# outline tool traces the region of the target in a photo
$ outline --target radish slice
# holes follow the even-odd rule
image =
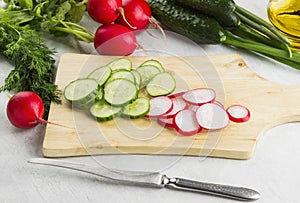
[[[227,113],[222,107],[217,104],[213,103],[206,103],[208,104],[203,104],[203,105],[199,107],[196,113],[196,117],[199,125],[204,128],[210,130],[215,130],[225,128],[229,123],[229,118]]]
[[[196,112],[198,110],[199,106],[197,105],[190,105],[189,104],[188,109],[193,111]]]
[[[245,122],[249,120],[250,118],[250,112],[245,106],[239,105],[233,105],[229,107],[228,107],[226,111],[228,114],[230,120],[234,122]]]
[[[174,98],[172,99],[171,99],[173,103],[173,107],[171,111],[168,113],[164,115],[161,116],[164,118],[171,118],[175,116],[178,112],[187,108],[187,104],[186,103],[183,99],[178,98]]]
[[[159,124],[164,127],[168,127],[173,128],[174,126],[173,122],[173,118],[163,118],[161,117],[157,119],[158,124]]]
[[[215,100],[216,101],[212,102],[220,106],[224,109],[224,105],[219,101]]]
[[[184,91],[177,92],[167,96],[170,98],[175,98],[180,97],[188,91],[189,90],[182,90]]]
[[[158,96],[160,97],[155,97],[150,100],[150,109],[146,117],[151,118],[156,118],[168,113],[172,110],[173,106],[173,102],[172,101],[169,97],[165,96]]]
[[[195,112],[190,110],[181,110],[183,111],[179,111],[174,118],[174,126],[175,128],[181,135],[188,136],[194,135],[200,132],[202,128],[199,125],[196,119]]]
[[[199,106],[206,103],[210,103],[214,101],[216,96],[216,94],[214,90],[210,88],[198,88],[196,89],[195,89],[188,91],[182,95],[183,99],[188,103],[192,104],[193,105],[197,105]]]

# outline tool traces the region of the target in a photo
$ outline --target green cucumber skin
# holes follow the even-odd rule
[[[198,13],[190,9],[186,8],[176,5],[174,0],[147,0],[152,10],[152,14],[155,19],[159,21],[162,25],[176,32],[189,38],[195,42],[199,44],[219,44],[226,40],[226,32],[215,19]]]
[[[143,117],[148,114],[148,113],[150,109],[150,100],[148,98],[144,98],[142,97],[137,99],[136,99],[133,103],[129,104],[123,108],[123,111],[121,115],[124,119],[125,118],[135,119]],[[137,100],[143,100],[147,101],[147,108],[143,110],[146,110],[142,112],[139,112],[139,114],[130,114],[130,112],[127,112],[126,109],[128,105],[134,105],[134,103],[135,102],[139,101]]]
[[[96,80],[89,78],[84,78],[80,79],[77,79],[72,81],[65,87],[64,91],[64,95],[65,99],[69,101],[74,107],[77,107],[86,103],[92,99],[98,94],[99,86]],[[97,84],[96,88],[91,92],[83,98],[76,100],[70,100],[70,99],[66,97],[66,91],[67,91],[69,86],[74,84],[78,82],[79,81],[85,81],[83,80],[88,81],[95,81],[95,85]]]
[[[104,95],[103,90],[102,86],[101,88],[100,86],[97,93],[97,95],[94,95],[96,96],[87,102],[83,104],[75,106],[76,108],[83,109],[88,109],[97,102],[102,100]]]
[[[176,88],[176,81],[173,75],[170,74],[165,72],[166,73],[160,73],[154,76],[149,82],[146,87],[146,91],[151,97],[164,96],[171,94]],[[149,88],[151,85],[155,85],[156,84],[152,84],[152,81],[156,79],[156,77],[158,77],[163,74],[168,74],[168,75],[171,79],[174,84],[174,87],[170,90],[168,92],[162,93],[161,94],[155,93],[150,91]]]
[[[189,8],[194,9],[198,11],[203,14],[207,15],[216,19],[220,24],[221,25],[226,28],[231,28],[231,29],[239,27],[240,23],[240,20],[234,12],[236,4],[231,0],[175,0],[176,3],[180,4]]]
[[[182,4],[199,11],[204,12],[207,14],[215,16],[227,14],[230,14],[234,12],[236,5],[234,1],[232,0],[175,0],[176,2]]]
[[[96,80],[100,86],[104,85],[105,83],[110,77],[112,73],[112,69],[111,71],[110,67],[106,66],[102,66],[102,67],[96,69],[91,72],[87,77],[88,78],[90,78]],[[102,78],[98,78],[98,75],[96,78],[95,73],[101,69],[103,68],[107,68],[107,69],[109,72],[108,76],[107,74],[106,77]],[[102,74],[101,76],[103,76]]]
[[[147,60],[140,65],[141,66],[148,65],[152,65],[157,67],[160,71],[161,72],[165,72],[165,70],[162,64],[157,60],[153,59],[148,59],[150,60]]]
[[[111,106],[111,108],[119,108],[119,111],[118,111],[113,114],[108,115],[110,116],[102,116],[96,115],[92,112],[94,112],[95,105],[96,107],[97,105],[102,107],[102,105],[104,106],[109,105],[111,104],[109,104],[104,101],[99,101],[97,102],[93,105],[90,108],[90,112],[91,116],[92,116],[99,122],[108,121],[114,119],[116,117],[117,117],[122,114],[123,109],[120,107],[115,107]]]
[[[104,90],[104,97],[103,97],[106,102],[111,105],[114,106],[118,107],[126,105],[129,103],[133,102],[134,101],[138,98],[138,95],[139,91],[135,84],[131,81],[126,79],[120,78],[116,79],[115,79],[106,84],[106,87],[105,85],[103,92]],[[136,92],[135,93],[130,100],[127,101],[122,103],[117,103],[119,104],[114,103],[109,99],[111,98],[106,98],[108,97],[106,96],[110,94],[106,92],[110,92],[106,90],[109,89],[109,85],[110,85],[116,82],[120,81],[122,80],[127,81],[127,82],[132,84],[135,88]]]
[[[234,13],[230,14],[225,14],[220,16],[216,16],[215,18],[220,24],[221,25],[226,29],[231,30],[229,29],[234,29],[239,27],[241,23],[240,18]]]

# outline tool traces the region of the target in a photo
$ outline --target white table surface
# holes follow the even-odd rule
[[[119,185],[77,172],[49,167],[28,164],[27,160],[32,157],[42,157],[41,149],[45,130],[45,125],[40,125],[30,130],[22,130],[14,128],[8,121],[6,115],[7,93],[0,93],[0,100],[0,181],[0,202],[152,202],[224,202],[238,202],[235,200],[225,199],[208,195],[164,189],[142,188],[133,186]],[[100,160],[107,165],[122,168],[129,168],[133,169],[146,168],[158,170],[171,176],[185,177],[203,181],[222,183],[246,186],[259,190],[262,196],[257,202],[264,203],[300,202],[299,184],[300,176],[300,146],[300,123],[291,123],[278,126],[264,133],[259,140],[253,157],[249,160],[233,160],[229,159],[170,156],[101,156]],[[218,45],[203,45],[202,48],[209,54],[239,53],[244,58],[250,69],[269,80],[289,84],[300,84],[300,72],[247,52]],[[263,18],[267,19],[266,9],[268,1],[264,0],[257,1],[243,0],[236,0],[236,3],[252,11]],[[55,57],[58,61],[61,54],[68,52],[78,53],[79,51],[61,40],[52,38],[48,40],[49,47],[55,47],[58,52]],[[12,67],[4,58],[0,57],[0,83],[1,85]],[[96,162],[90,157],[77,157],[64,159],[92,164]],[[178,45],[174,44],[175,48],[181,49],[178,41]],[[196,54],[192,50],[189,54]]]

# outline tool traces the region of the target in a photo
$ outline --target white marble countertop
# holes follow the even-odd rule
[[[41,149],[45,130],[45,125],[40,125],[32,129],[22,130],[14,128],[8,121],[6,115],[7,93],[0,93],[0,142],[2,146],[0,150],[0,202],[150,202],[225,202],[238,202],[235,200],[225,199],[208,195],[164,189],[145,188],[115,184],[77,172],[28,164],[27,160],[32,157],[42,157]],[[247,186],[258,189],[262,196],[258,203],[280,203],[284,202],[295,203],[300,201],[299,187],[300,173],[300,144],[300,123],[291,123],[278,126],[267,131],[260,138],[253,156],[250,160],[236,160],[216,158],[183,157],[165,156],[152,156],[148,157],[138,156],[104,156],[100,159],[110,165],[120,167],[132,164],[132,168],[139,168],[139,166],[154,168],[161,167],[163,173],[173,176],[192,178],[197,180],[238,185]],[[209,54],[216,54],[239,53],[244,58],[250,69],[271,81],[288,84],[300,84],[300,72],[255,55],[248,52],[230,48],[220,45],[206,45],[201,47]],[[268,0],[253,1],[241,0],[236,0],[236,3],[252,11],[263,18],[267,19],[266,11]],[[80,51],[58,40],[48,39],[49,46],[55,47],[58,52],[56,56],[58,61],[62,53],[71,52],[76,53]],[[2,84],[12,67],[4,58],[0,57],[0,84]],[[67,160],[93,163],[93,159],[89,157],[77,157],[73,158],[64,158]],[[190,51],[192,55],[197,54]]]

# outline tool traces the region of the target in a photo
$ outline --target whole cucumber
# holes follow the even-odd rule
[[[196,10],[205,12],[206,14],[215,15],[221,15],[233,13],[233,12],[235,9],[236,5],[234,1],[232,0],[176,0],[176,2],[187,6],[195,9]]]
[[[238,16],[234,13],[235,7],[235,3],[231,0],[175,0],[175,3],[188,8],[193,9],[201,13],[209,16],[214,18],[219,22],[221,26],[225,27],[227,29],[233,29],[239,27],[240,23],[240,20]]]
[[[199,44],[217,44],[221,43],[226,40],[226,32],[215,19],[209,17],[198,13],[193,10],[176,5],[174,0],[147,0],[152,10],[153,17],[157,20],[164,26],[175,32],[185,36],[189,38],[195,42]]]

